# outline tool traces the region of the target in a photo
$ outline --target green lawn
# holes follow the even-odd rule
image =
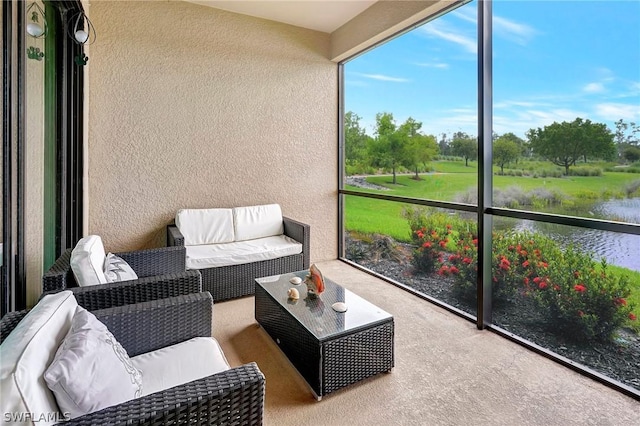
[[[620,194],[626,184],[638,179],[636,175],[626,173],[606,172],[599,177],[534,178],[528,177],[494,176],[494,188],[504,189],[511,186],[515,186],[527,191],[537,188],[544,188],[562,193],[567,198],[581,199],[587,196],[596,197],[603,193]],[[392,176],[388,175],[373,176],[368,178],[369,182],[389,188],[391,191],[371,191],[385,194],[446,201],[459,201],[455,197],[468,191],[475,191],[477,179],[476,173],[432,173],[419,175],[422,180],[417,181],[413,179],[413,175],[398,175],[396,184],[392,184]],[[401,240],[408,240],[409,229],[402,215],[403,204],[351,196],[347,196],[345,215],[346,229],[367,233],[380,233],[392,236]],[[435,162],[445,168],[453,169],[460,165],[464,169],[464,162]],[[360,190],[353,186],[347,189]]]

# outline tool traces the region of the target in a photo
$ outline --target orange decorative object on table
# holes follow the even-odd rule
[[[309,273],[305,278],[305,284],[307,285],[307,289],[308,295],[312,297],[316,297],[320,295],[324,290],[325,286],[323,277],[321,271],[317,268],[315,264],[311,264],[309,271]]]

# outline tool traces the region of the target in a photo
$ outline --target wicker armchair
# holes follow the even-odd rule
[[[310,264],[310,225],[288,218],[283,216],[284,234],[302,244],[303,248],[302,253],[273,259],[243,264],[208,268],[199,270],[202,275],[203,290],[210,292],[216,302],[254,294],[255,290],[255,278],[263,277],[308,269]],[[167,226],[167,246],[184,247],[184,237],[174,223]]]
[[[125,260],[133,269],[139,278],[134,280],[83,287],[79,287],[75,279],[70,263],[71,249],[66,250],[43,276],[43,293],[69,290],[73,292],[79,304],[89,310],[101,309],[187,294],[202,292],[202,281],[201,274],[197,271],[186,271],[185,266],[185,247],[165,247],[161,248],[121,253],[115,253]]]
[[[206,425],[261,425],[263,421],[265,378],[255,363],[250,363],[210,376],[101,410],[69,421],[64,425],[131,424],[170,425],[191,423]],[[94,315],[103,322],[132,357],[197,337],[212,335],[212,317],[213,303],[210,293],[203,292],[165,299],[93,311]],[[8,313],[0,321],[0,343],[25,315],[26,311]]]

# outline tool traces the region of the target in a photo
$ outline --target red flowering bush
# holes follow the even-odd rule
[[[628,278],[624,275],[614,275],[609,273],[606,261],[596,262],[591,254],[581,252],[572,246],[564,250],[559,250],[544,272],[544,277],[538,275],[534,278],[548,285],[535,287],[530,294],[536,302],[543,318],[547,319],[557,332],[578,340],[609,340],[615,331],[629,320],[635,320],[631,305],[627,300],[630,293]]]
[[[404,216],[408,218],[412,240],[416,247],[413,257],[413,263],[417,270],[426,273],[437,272],[442,275],[457,274],[457,268],[451,269],[448,265],[454,259],[450,259],[455,248],[460,235],[472,228],[476,229],[474,224],[451,215],[430,208],[416,209],[407,209]]]
[[[519,300],[533,301],[543,321],[547,321],[553,328],[554,332],[582,341],[611,339],[614,331],[629,321],[637,320],[627,299],[630,293],[628,278],[620,274],[609,274],[606,262],[596,262],[592,253],[584,253],[572,247],[565,249],[548,237],[527,231],[494,232],[492,242],[492,294],[494,304],[509,303]],[[477,298],[478,242],[475,223],[429,209],[415,209],[406,213],[412,232],[412,238],[416,247],[413,259],[415,267],[423,272],[453,277],[453,290],[458,298],[472,303]]]
[[[418,247],[414,252],[413,261],[417,269],[423,272],[428,273],[434,272],[442,260],[441,257],[448,242],[447,237],[443,235],[435,229],[429,229],[423,227],[414,231],[412,236]]]
[[[554,247],[555,243],[547,238],[527,232],[493,233],[492,248],[492,291],[494,303],[498,304],[507,302],[520,295],[528,294],[532,286],[547,286],[545,280],[533,282],[533,276],[538,275],[537,271],[542,270],[548,266],[548,259],[543,253],[548,251],[548,247]],[[456,260],[454,264],[460,269],[460,274],[456,277],[455,290],[460,297],[469,300],[474,300],[476,296],[478,239],[474,235],[470,234],[459,240]]]

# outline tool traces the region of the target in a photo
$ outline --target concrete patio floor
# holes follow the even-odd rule
[[[474,324],[427,302],[403,290],[336,260],[317,264],[324,275],[394,315],[395,323],[395,367],[390,374],[382,374],[331,394],[316,402],[305,382],[271,339],[255,322],[253,296],[214,305],[214,335],[219,341],[232,366],[256,361],[266,377],[265,425],[519,425],[640,425],[640,402],[488,331],[478,331]]]

